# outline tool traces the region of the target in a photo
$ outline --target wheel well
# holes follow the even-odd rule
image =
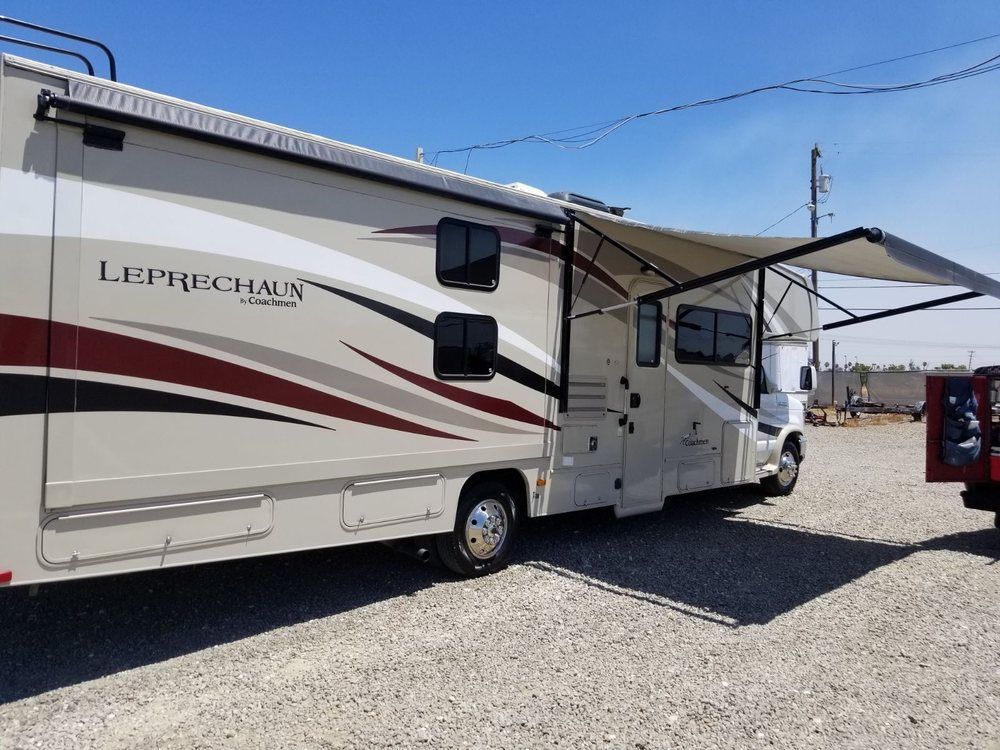
[[[528,507],[527,499],[528,495],[528,489],[526,477],[521,471],[511,468],[506,469],[492,470],[478,472],[469,477],[463,488],[463,492],[468,488],[481,481],[494,481],[502,483],[510,490],[514,497],[520,517],[523,519],[527,517]]]
[[[793,442],[800,456],[801,461],[801,440],[802,434],[799,432],[792,432],[786,437],[786,441]]]

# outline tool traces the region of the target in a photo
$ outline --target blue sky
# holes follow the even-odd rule
[[[614,119],[618,116],[858,65],[1000,32],[1000,2],[839,2],[813,6],[786,2],[597,3],[579,2],[344,2],[260,3],[220,0],[212,3],[4,2],[0,12],[100,38],[117,53],[121,81],[395,154],[411,157],[418,145],[430,151]],[[522,181],[550,191],[569,189],[633,207],[632,218],[677,227],[754,234],[807,201],[809,149],[817,141],[834,184],[820,233],[832,233],[863,225],[879,226],[983,272],[1000,272],[1000,76],[1000,71],[942,87],[876,96],[827,97],[781,92],[635,122],[586,152],[532,144],[473,154],[469,173],[501,182]],[[975,365],[1000,361],[1000,310],[921,313],[839,331],[842,355],[871,362],[966,361],[972,344]],[[999,39],[838,77],[846,83],[894,83],[920,79],[967,66],[1000,52]],[[926,289],[831,289],[852,282],[826,275],[821,281],[847,306],[886,307],[928,298]],[[803,209],[770,233],[808,235],[808,213]],[[463,170],[465,155],[442,156],[440,166]],[[975,301],[966,305],[1000,307],[1000,301]],[[829,337],[823,336],[823,359],[828,359]]]

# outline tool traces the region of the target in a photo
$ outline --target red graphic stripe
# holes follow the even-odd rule
[[[0,314],[0,364],[15,366],[23,366],[46,367],[48,358],[47,353],[48,348],[49,324],[47,320]]]
[[[488,413],[521,422],[557,430],[561,429],[543,417],[535,414],[510,401],[472,392],[429,377],[419,375],[367,353],[342,341],[345,346],[388,371],[420,387],[454,401]]]
[[[504,227],[496,227],[502,242],[540,251],[558,258],[562,258],[563,243],[528,231]],[[600,281],[621,297],[627,298],[627,292],[612,275],[595,263],[591,269],[590,275]],[[413,234],[418,235],[436,235],[437,225],[416,225],[412,226],[377,230],[373,233]],[[572,265],[578,269],[584,269],[590,266],[590,258],[574,251]]]
[[[414,434],[467,441],[471,439],[440,431],[351,402],[343,398],[223,360],[161,344],[90,328],[17,316],[0,315],[0,364],[44,366],[47,362],[44,349],[47,332],[51,330],[52,340],[50,365],[54,367],[112,374],[154,380],[221,392],[329,416],[335,418]],[[17,343],[37,336],[43,345]]]

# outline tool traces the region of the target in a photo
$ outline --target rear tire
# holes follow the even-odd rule
[[[436,547],[441,560],[451,571],[466,577],[479,577],[506,567],[515,539],[519,522],[516,503],[510,489],[498,481],[486,480],[465,488],[459,501],[454,531],[436,536]]]
[[[797,482],[799,472],[800,458],[798,448],[792,440],[785,440],[779,458],[779,469],[777,473],[764,479],[760,483],[765,495],[772,497],[785,496],[791,494]]]

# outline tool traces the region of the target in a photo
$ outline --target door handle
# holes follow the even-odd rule
[[[641,395],[638,393],[630,393],[629,402],[630,400],[630,408],[638,408],[641,403]]]

